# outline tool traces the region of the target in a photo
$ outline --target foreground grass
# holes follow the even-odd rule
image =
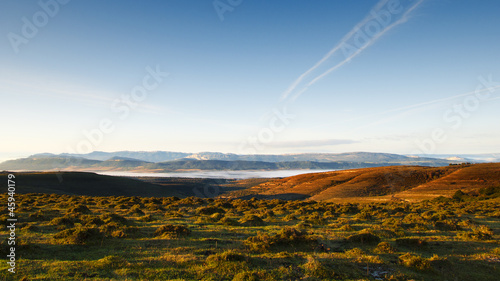
[[[500,203],[498,199],[468,202],[446,199],[413,203],[336,204],[332,203],[274,200],[235,200],[187,198],[94,197],[38,194],[16,195],[18,207],[17,274],[8,273],[6,262],[0,263],[0,280],[112,280],[440,280],[498,280],[500,261]],[[1,253],[5,257],[8,247],[6,240],[9,233],[3,227],[0,236],[2,240]],[[6,195],[1,195],[0,200],[7,202]],[[2,220],[6,220],[6,214],[2,212]]]

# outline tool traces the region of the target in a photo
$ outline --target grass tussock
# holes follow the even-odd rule
[[[79,228],[74,228],[63,230],[55,234],[54,238],[58,240],[59,243],[66,244],[87,244],[100,242],[103,237],[102,233],[96,228],[77,227]]]
[[[293,247],[312,246],[310,245],[318,242],[315,239],[311,237],[304,231],[296,228],[286,227],[281,230],[281,231],[274,235],[269,235],[264,233],[260,233],[255,236],[250,237],[244,241],[245,245],[250,249],[256,251],[263,251],[278,247]]]
[[[188,236],[191,234],[191,230],[185,226],[180,225],[176,225],[166,224],[168,225],[163,225],[156,229],[154,233],[154,236],[159,237],[176,238],[181,237]]]

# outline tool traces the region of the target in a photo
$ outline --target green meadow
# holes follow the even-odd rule
[[[371,203],[332,203],[308,201],[213,199],[166,197],[158,198],[115,196],[102,197],[47,194],[16,194],[18,224],[16,230],[16,274],[8,272],[9,267],[4,261],[0,266],[0,280],[497,280],[500,275],[500,200],[496,189],[481,191],[480,196],[472,197],[459,193],[453,198],[440,197],[432,200],[414,203],[400,202]],[[2,239],[1,250],[4,257],[8,254],[7,238],[10,232],[4,227],[0,233]],[[0,202],[6,202],[7,198],[6,194],[0,196]],[[4,210],[2,220],[9,218]]]

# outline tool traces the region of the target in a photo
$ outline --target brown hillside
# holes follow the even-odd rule
[[[450,196],[458,189],[465,191],[477,190],[482,187],[495,186],[500,186],[500,163],[493,164],[480,164],[465,166],[430,167],[412,166],[395,166],[358,169],[299,175],[281,179],[273,180],[233,194],[233,196],[254,196],[289,199],[306,198],[310,200],[325,201],[343,201],[350,199],[389,200],[394,197],[413,200],[439,196]]]
[[[500,163],[489,163],[485,164],[477,164],[462,168],[446,176],[431,182],[426,183],[410,190],[399,193],[397,196],[405,199],[415,199],[424,197],[451,196],[458,190],[461,190],[467,192],[475,191],[481,188],[500,186]]]

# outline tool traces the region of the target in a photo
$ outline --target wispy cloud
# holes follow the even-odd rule
[[[313,85],[330,73],[339,68],[363,52],[367,48],[372,45],[383,35],[393,28],[407,21],[410,15],[424,0],[417,1],[412,5],[404,10],[399,18],[386,26],[378,32],[373,35],[360,46],[356,46],[355,51],[347,56],[346,57],[344,47],[360,32],[361,28],[365,26],[370,22],[375,21],[374,15],[378,14],[388,1],[389,0],[381,0],[372,8],[368,15],[349,31],[340,41],[337,45],[333,48],[320,60],[313,66],[296,79],[281,96],[281,101],[283,101],[290,97],[292,101],[293,101],[306,91],[309,87]],[[345,58],[331,66],[325,71],[315,74],[315,72],[319,72],[320,68],[327,67],[330,62],[330,59],[337,55],[341,55]]]

